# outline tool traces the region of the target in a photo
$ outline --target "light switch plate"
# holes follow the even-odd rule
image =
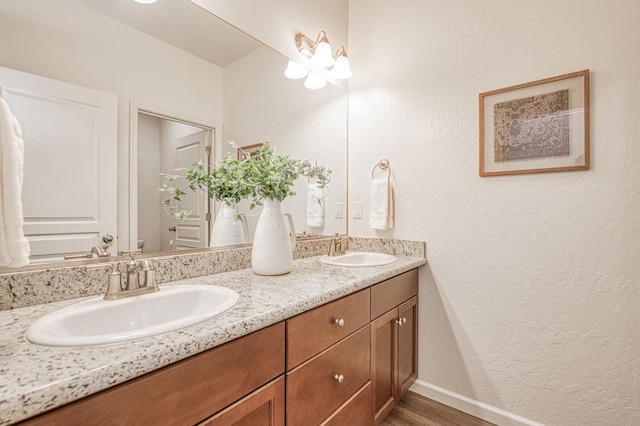
[[[342,219],[344,215],[344,203],[342,202],[335,202],[334,205],[334,218],[338,219]]]
[[[362,219],[363,215],[363,203],[360,201],[354,201],[353,206],[353,218],[356,219]]]

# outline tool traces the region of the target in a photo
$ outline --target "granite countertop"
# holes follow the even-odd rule
[[[320,264],[317,257],[295,260],[293,270],[289,274],[271,277],[255,275],[250,269],[245,269],[172,282],[166,285],[195,284],[219,285],[235,289],[241,296],[234,307],[220,315],[198,324],[176,331],[135,341],[118,344],[69,348],[43,347],[28,343],[23,336],[28,326],[36,319],[45,314],[83,299],[68,300],[4,311],[0,311],[0,425],[13,423],[121,383],[265,327],[425,264],[425,257],[399,257],[391,265],[363,268],[341,268]]]

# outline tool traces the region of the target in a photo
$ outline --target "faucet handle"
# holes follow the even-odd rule
[[[143,259],[139,262],[142,268],[141,271],[143,273],[143,277],[144,283],[141,287],[149,287],[154,288],[156,292],[159,290],[157,285],[156,278],[156,272],[154,267],[154,263],[152,259]]]
[[[111,264],[111,270],[109,274],[108,284],[107,291],[104,297],[105,300],[114,300],[118,298],[118,295],[122,289],[121,284],[121,275],[118,268],[118,263]]]
[[[144,259],[140,260],[142,267],[142,271],[154,269],[154,263],[153,259]]]

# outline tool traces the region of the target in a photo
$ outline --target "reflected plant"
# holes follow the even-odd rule
[[[165,211],[178,220],[184,221],[192,212],[182,208],[181,203],[187,192],[176,185],[182,177],[188,184],[188,188],[192,191],[203,191],[211,198],[219,201],[228,206],[233,206],[242,200],[251,196],[253,192],[251,186],[247,184],[247,179],[243,175],[244,169],[241,165],[242,161],[237,160],[233,155],[229,154],[221,163],[220,167],[208,172],[205,165],[201,161],[193,163],[191,169],[177,169],[178,172],[185,172],[185,175],[160,174],[163,178],[163,184],[160,190],[167,193],[171,196],[163,202]]]
[[[209,196],[231,207],[244,199],[251,199],[250,210],[262,204],[265,198],[282,201],[289,196],[295,195],[293,188],[294,183],[299,177],[304,176],[315,180],[322,189],[330,182],[331,169],[325,166],[312,165],[306,160],[298,160],[276,153],[269,141],[263,141],[261,147],[254,152],[248,153],[232,141],[228,142],[240,153],[239,159],[230,153],[218,167],[209,172],[201,161],[194,163],[191,169],[176,169],[186,174],[160,174],[163,178],[162,191],[169,194],[169,198],[163,202],[165,210],[168,214],[183,222],[191,213],[181,207],[182,198],[187,194],[186,189],[179,189],[177,184],[181,178],[185,179],[191,191],[204,190]]]
[[[252,187],[252,201],[250,209],[262,204],[263,198],[282,201],[289,196],[296,195],[293,187],[296,180],[302,176],[315,179],[322,189],[330,182],[331,169],[325,166],[312,165],[306,160],[297,160],[286,155],[278,154],[272,147],[270,141],[262,141],[262,146],[252,153],[247,153],[234,143],[230,142],[242,155],[242,166],[244,170],[243,176],[247,180],[247,184]]]

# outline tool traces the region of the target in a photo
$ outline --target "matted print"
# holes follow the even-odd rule
[[[485,176],[589,169],[589,119],[588,82],[589,70],[578,72],[519,85],[480,94],[480,176]]]

